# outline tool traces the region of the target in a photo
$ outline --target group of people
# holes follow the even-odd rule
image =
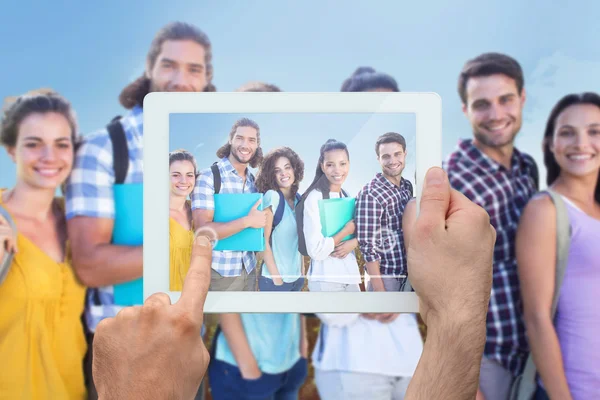
[[[348,197],[342,187],[350,171],[349,151],[344,143],[331,139],[322,145],[313,181],[301,195],[298,191],[304,175],[304,162],[295,151],[287,147],[278,147],[262,155],[260,124],[248,118],[240,118],[231,127],[227,143],[217,150],[218,162],[198,172],[194,157],[184,149],[170,152],[171,289],[181,288],[189,267],[194,237],[203,234],[218,240],[231,236],[248,227],[265,229],[265,248],[260,266],[254,251],[212,251],[210,291],[298,291],[304,289],[307,276],[309,291],[359,292],[362,279],[355,251],[358,247],[365,258],[370,279],[367,290],[401,291],[406,281],[406,253],[402,239],[402,211],[413,195],[411,183],[402,177],[407,152],[405,137],[395,132],[384,133],[376,139],[374,152],[382,168],[355,198],[355,216],[340,231],[328,238],[322,232],[319,200]],[[421,355],[422,341],[415,314],[317,314],[322,323],[312,357],[317,388],[322,398],[402,398]],[[242,398],[248,387],[260,389],[266,398],[273,393],[277,399],[296,398],[307,372],[306,317],[293,314],[221,314],[212,350],[214,356],[209,367],[211,392],[215,399]],[[262,193],[262,210],[255,204],[247,215],[232,221],[218,223],[213,221],[216,193]],[[309,271],[304,272],[302,254],[310,257]],[[248,167],[258,168],[256,178]]]
[[[212,46],[207,36],[195,26],[173,22],[159,31],[149,50],[144,75],[122,90],[119,100],[129,113],[110,122],[106,128],[80,139],[74,112],[67,100],[53,92],[23,94],[3,111],[0,140],[17,167],[16,184],[0,193],[0,206],[10,218],[0,216],[0,261],[10,252],[15,255],[0,289],[0,398],[83,398],[94,395],[91,346],[98,323],[122,311],[114,302],[112,286],[142,277],[142,247],[112,244],[115,210],[113,188],[117,181],[113,152],[126,150],[130,159],[121,182],[143,183],[143,96],[152,91],[217,91],[212,82]],[[496,232],[485,346],[479,376],[479,399],[507,399],[513,381],[522,373],[530,353],[537,369],[537,398],[585,399],[598,397],[600,385],[599,309],[593,305],[600,286],[600,262],[592,246],[600,228],[600,98],[596,93],[570,94],[560,99],[550,114],[542,140],[549,190],[559,195],[568,210],[570,246],[555,317],[552,310],[558,231],[554,199],[539,191],[538,168],[532,157],[516,149],[513,142],[521,126],[526,95],[522,67],[507,54],[487,53],[468,61],[459,75],[458,91],[474,137],[463,140],[443,164],[451,186],[486,211]],[[363,254],[370,279],[368,290],[406,290],[407,270],[415,276],[422,260],[409,250],[417,247],[416,210],[410,182],[401,176],[407,149],[395,133],[382,134],[374,149],[382,170],[356,194],[356,218],[334,237],[323,237],[319,224],[318,199],[345,197],[342,186],[351,165],[345,144],[330,140],[323,145],[314,180],[300,197],[297,192],[304,173],[301,159],[290,149],[278,148],[262,156],[259,127],[254,121],[242,120],[232,128],[228,143],[218,150],[216,167],[197,171],[196,161],[184,150],[170,155],[171,188],[170,199],[171,262],[172,282],[183,281],[191,261],[194,232],[213,232],[221,239],[249,227],[264,227],[266,243],[260,277],[256,275],[257,259],[253,252],[212,252],[210,290],[272,290],[296,290],[304,285],[300,251],[303,247],[312,261],[307,275],[309,291],[358,291],[360,279],[354,251],[357,247]],[[417,363],[433,356],[423,349],[413,316],[384,314],[318,314],[322,323],[312,359],[317,387],[323,399],[369,398],[402,399]],[[208,370],[213,399],[246,398],[294,399],[305,379],[308,359],[304,317],[293,314],[221,314]],[[220,177],[219,193],[264,192],[263,210],[253,209],[246,217],[227,223],[214,223],[215,169]],[[393,77],[361,67],[342,84],[342,91],[400,91]],[[273,84],[249,83],[239,91],[280,91]],[[116,122],[126,138],[118,149],[110,132]],[[274,212],[282,200],[286,203],[281,221],[273,228]],[[459,214],[458,200],[450,196],[450,209]],[[471,315],[468,310],[456,310],[455,320]],[[260,166],[256,179],[247,169]],[[436,317],[421,310],[427,322]],[[410,279],[418,294],[420,284]]]

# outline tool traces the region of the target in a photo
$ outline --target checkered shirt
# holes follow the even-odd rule
[[[66,192],[66,218],[70,219],[79,216],[102,218],[115,218],[115,208],[113,194],[113,187],[115,180],[113,165],[112,143],[106,128],[85,136],[83,143],[77,152],[72,173],[67,183]],[[121,121],[127,140],[129,155],[129,165],[125,183],[143,183],[143,110],[139,107],[135,107],[123,117]],[[89,330],[94,333],[97,324],[104,318],[115,316],[122,307],[115,305],[113,295],[113,286],[90,288],[87,294],[86,320]]]
[[[255,253],[250,251],[213,251],[213,255],[212,268],[221,275],[225,277],[230,277],[241,276],[243,266],[249,274],[256,267],[256,260]],[[217,163],[221,177],[221,184],[220,193],[224,194],[229,193],[256,193],[255,178],[247,169],[245,184],[226,156]],[[206,168],[199,173],[191,198],[192,210],[201,209],[214,211],[214,179],[211,168]]]
[[[497,361],[515,375],[521,373],[528,350],[523,320],[515,250],[515,237],[520,216],[529,199],[534,195],[538,187],[538,172],[536,164],[532,157],[515,149],[511,161],[511,168],[507,169],[487,156],[474,146],[470,139],[459,141],[457,150],[450,155],[444,163],[452,187],[463,193],[471,200],[486,210],[497,233],[493,261],[493,281],[487,319],[487,336],[484,355]]]
[[[405,275],[407,271],[406,255],[402,227],[402,216],[407,203],[413,196],[413,186],[408,180],[401,178],[400,186],[396,186],[385,178],[382,173],[377,173],[375,177],[361,189],[356,199],[355,222],[360,249],[366,262],[380,261],[380,274],[387,276],[394,276]]]

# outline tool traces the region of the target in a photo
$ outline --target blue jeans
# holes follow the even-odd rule
[[[537,388],[537,389],[534,395],[534,400],[550,400],[550,399],[545,389],[538,385]]]
[[[305,282],[305,278],[301,276],[296,281],[288,283],[284,282],[280,287],[274,284],[272,279],[264,276],[260,276],[258,284],[259,286],[259,291],[301,291],[303,287]]]
[[[242,377],[238,367],[221,361],[216,359],[211,360],[208,370],[212,399],[217,400],[297,400],[299,391],[307,376],[307,360],[301,357],[293,367],[283,373],[275,374],[271,374],[263,373],[260,378],[253,380],[247,380]]]

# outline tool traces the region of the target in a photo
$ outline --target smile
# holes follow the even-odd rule
[[[41,175],[45,177],[54,177],[59,174],[62,169],[58,168],[53,169],[45,168],[35,168],[34,170]]]
[[[496,125],[486,125],[486,129],[492,132],[495,132],[500,131],[506,128],[510,125],[511,122],[510,121],[506,122],[507,123]]]
[[[571,155],[567,155],[567,158],[571,160],[578,161],[580,161],[592,159],[596,155],[588,154],[569,154]]]

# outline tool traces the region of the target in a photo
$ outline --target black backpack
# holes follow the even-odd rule
[[[303,229],[303,218],[304,204],[305,198],[304,200],[299,201],[295,209],[296,213],[295,217],[296,217],[298,237],[298,246],[300,253],[304,256],[309,256],[306,248],[306,244]],[[329,190],[323,194],[323,199],[329,199]],[[346,192],[342,188],[341,192],[343,197],[349,197]]]
[[[124,182],[127,175],[129,163],[129,158],[128,147],[125,133],[120,122],[121,116],[115,116],[106,127],[112,143],[113,155],[113,165],[115,177],[115,184],[121,184]]]

